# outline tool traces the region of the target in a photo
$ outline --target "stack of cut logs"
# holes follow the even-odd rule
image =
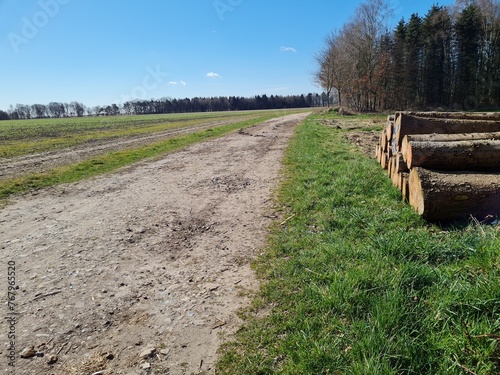
[[[387,172],[394,185],[398,187],[414,209],[427,220],[443,222],[472,217],[480,219],[500,217],[500,113],[412,112],[399,112],[389,117],[386,128],[382,133],[376,149],[377,160]]]

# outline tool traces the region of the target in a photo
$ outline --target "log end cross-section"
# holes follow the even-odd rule
[[[421,168],[415,168],[410,171],[409,184],[409,200],[412,207],[427,220],[434,221],[447,221],[467,218],[471,216],[482,219],[490,215],[495,217],[500,215],[500,173],[458,172],[453,173],[428,170]]]

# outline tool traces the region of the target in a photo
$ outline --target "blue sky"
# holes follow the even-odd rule
[[[238,96],[303,94],[322,91],[313,84],[314,56],[323,46],[323,39],[330,31],[341,28],[353,14],[360,0],[318,0],[310,2],[285,0],[151,0],[114,2],[106,0],[0,0],[0,109],[7,110],[10,104],[26,104],[79,101],[89,106],[119,103],[135,98],[146,99],[167,97],[180,98],[200,96]],[[395,10],[393,24],[403,17],[407,18],[413,13],[424,15],[437,0],[390,0]],[[441,5],[453,4],[454,0],[440,0]]]

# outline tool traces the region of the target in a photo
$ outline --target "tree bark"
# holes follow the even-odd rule
[[[405,112],[405,114],[410,116],[426,118],[443,119],[457,119],[480,120],[500,120],[500,112],[485,112],[481,113],[465,112]]]
[[[500,140],[473,140],[471,141],[431,142],[427,141],[421,142],[413,141],[407,142],[404,148],[405,153],[403,155],[409,169],[420,167],[445,171],[456,171],[461,170],[480,171],[484,171],[496,169],[500,170]]]
[[[414,141],[417,142],[446,142],[461,141],[484,140],[500,140],[500,132],[489,132],[485,133],[472,133],[450,134],[432,134],[410,135],[406,135],[403,139],[401,145],[400,150],[403,155],[406,155],[408,151],[409,143]]]
[[[409,189],[409,174],[407,173],[403,173],[403,177],[401,190],[403,199],[405,201],[409,201],[410,192]]]
[[[387,168],[387,174],[390,179],[392,177],[392,173],[394,164],[394,159],[393,157],[389,157],[388,159]]]
[[[385,129],[386,136],[386,140],[390,142],[390,140],[391,140],[394,128],[394,121],[388,121],[388,122]]]
[[[445,222],[468,218],[472,216],[482,220],[490,215],[494,217],[500,214],[500,173],[455,172],[451,173],[432,171],[418,167],[411,170],[409,178],[409,201],[411,205],[421,216],[430,221],[439,222]]]
[[[396,156],[396,169],[398,173],[405,173],[409,172],[409,170],[405,161],[402,153],[398,153]]]
[[[488,132],[484,133],[472,133],[450,134],[430,134],[412,135],[408,135],[403,138],[403,147],[404,145],[405,141],[415,141],[420,142],[424,141],[447,142],[454,141],[477,140],[500,140],[500,132]]]
[[[408,135],[423,134],[430,134],[434,133],[439,134],[481,133],[490,132],[496,132],[500,131],[500,118],[492,120],[462,119],[429,118],[415,117],[404,113],[400,113],[395,123],[393,135],[396,149],[400,150],[404,136]]]
[[[391,177],[391,181],[394,186],[397,187],[400,191],[402,190],[403,180],[403,173],[393,171],[393,173]]]
[[[381,160],[381,147],[380,145],[376,145],[375,152],[375,157],[378,163],[380,164]]]
[[[383,169],[387,169],[388,168],[388,164],[389,158],[387,153],[382,153],[381,157],[381,161],[380,163]]]
[[[388,146],[386,132],[382,132],[380,139],[380,145],[383,151],[386,152],[387,152],[387,148]]]

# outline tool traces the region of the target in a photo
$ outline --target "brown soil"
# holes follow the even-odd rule
[[[358,146],[364,154],[371,158],[375,158],[375,148],[379,141],[380,131],[355,131],[358,129],[365,128],[363,129],[378,128],[381,124],[381,120],[366,120],[352,119],[347,116],[346,117],[337,119],[324,119],[320,121],[323,125],[336,128],[339,130],[346,130],[350,131],[346,134],[346,138],[351,141],[354,145]]]
[[[346,136],[352,143],[359,147],[364,154],[371,158],[375,158],[375,149],[380,137],[379,133],[365,131],[361,132],[356,132],[350,133]]]
[[[162,132],[151,134],[96,140],[63,150],[57,150],[41,153],[25,155],[17,157],[0,159],[0,178],[5,179],[36,172],[43,172],[64,165],[78,162],[99,155],[128,148],[138,147],[147,144],[160,141],[182,135],[197,132],[203,130],[222,126],[248,119],[248,117],[238,117],[237,119],[222,121],[218,120],[184,128],[167,130]]]
[[[145,162],[116,173],[75,184],[60,186],[13,199],[12,203],[0,210],[0,263],[6,273],[9,261],[15,262],[17,290],[15,312],[19,313],[16,328],[16,374],[141,374],[213,374],[217,347],[242,324],[237,315],[238,309],[247,305],[258,284],[249,266],[250,261],[265,245],[268,225],[276,216],[273,212],[271,194],[278,184],[281,158],[296,125],[308,115],[300,114],[272,120],[238,133],[192,146],[155,161]],[[8,370],[5,360],[8,355],[7,321],[2,319],[0,335],[2,366]],[[18,357],[21,351],[33,346],[38,356],[26,359]],[[0,285],[0,294],[7,296],[7,278]]]

